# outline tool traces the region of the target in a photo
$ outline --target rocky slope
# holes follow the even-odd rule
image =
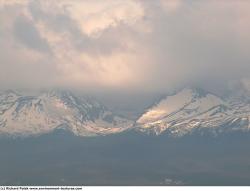
[[[124,118],[115,115],[105,107],[94,99],[75,96],[70,91],[55,91],[45,92],[35,96],[22,95],[12,91],[7,91],[0,94],[0,134],[17,135],[36,135],[50,132],[58,128],[65,128],[77,135],[82,136],[105,135],[120,132],[131,127],[132,122]]]
[[[213,133],[217,133],[238,130],[248,131],[250,128],[250,105],[248,100],[233,96],[229,96],[225,98],[222,98],[200,89],[190,88],[186,88],[170,96],[168,96],[152,107],[150,108],[137,120],[136,125],[138,130],[150,134],[160,134],[164,131],[176,136],[180,136],[197,131],[208,130]]]
[[[196,133],[204,134],[208,132],[214,134],[237,131],[250,131],[250,89],[249,84],[244,82],[235,86],[238,88],[233,88],[223,96],[218,96],[204,90],[195,88],[185,88],[175,93],[164,98],[145,111],[136,121],[132,121],[113,113],[95,99],[88,97],[77,96],[68,91],[49,91],[40,93],[37,95],[26,95],[18,93],[14,91],[6,91],[0,94],[0,135],[8,135],[21,136],[38,135],[51,132],[57,129],[66,129],[78,136],[92,136],[113,134],[122,132],[126,130],[135,130],[144,133],[158,135],[162,133],[168,133],[173,136],[182,136],[187,134]]]

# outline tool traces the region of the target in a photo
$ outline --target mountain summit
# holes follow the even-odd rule
[[[53,91],[45,92],[35,96],[22,95],[8,91],[0,94],[0,134],[17,135],[32,135],[48,133],[58,128],[66,128],[76,135],[83,136],[105,135],[120,132],[131,127],[132,122],[122,117],[115,115],[104,106],[92,98],[88,98],[76,96],[68,91]]]
[[[139,131],[156,134],[159,134],[165,131],[178,136],[193,132],[196,130],[208,130],[214,133],[222,131],[231,130],[242,129],[247,131],[250,127],[249,122],[250,116],[249,105],[243,104],[245,100],[236,102],[233,98],[224,99],[205,91],[193,88],[185,88],[175,94],[162,99],[159,103],[149,109],[137,120],[137,128]]]
[[[117,115],[93,98],[75,95],[69,91],[48,91],[40,93],[37,95],[25,95],[12,91],[7,91],[0,94],[0,134],[8,135],[21,136],[38,135],[51,132],[57,129],[66,129],[74,134],[78,136],[92,136],[113,134],[122,132],[126,130],[135,130],[144,133],[158,135],[162,133],[167,133],[173,136],[181,136],[192,133],[198,132],[202,134],[207,132],[215,134],[224,132],[240,130],[241,131],[246,131],[250,130],[250,107],[249,96],[242,91],[239,96],[238,94],[231,94],[226,96],[220,97],[204,90],[195,88],[185,88],[177,92],[164,98],[145,111],[136,121],[132,121]]]

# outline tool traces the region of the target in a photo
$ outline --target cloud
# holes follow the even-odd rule
[[[162,7],[164,8],[162,9],[168,13],[172,13],[175,12],[180,8],[183,3],[182,0],[162,0],[160,2]]]
[[[14,1],[1,0],[0,5],[0,19],[1,23],[0,30],[1,53],[0,62],[0,86],[5,87],[15,86],[34,87],[59,86],[76,87],[82,89],[112,89],[131,91],[163,91],[190,83],[211,84],[225,83],[229,80],[250,76],[250,57],[248,53],[250,46],[250,16],[249,11],[250,3],[246,1],[203,1],[161,0],[152,1],[130,0],[126,1],[120,0],[92,1],[68,0],[52,1],[44,0]]]
[[[11,1],[5,0],[0,0],[0,8],[5,8],[9,6],[14,6],[22,4],[26,5],[28,2],[28,0],[9,0]]]
[[[118,0],[114,1],[105,1],[101,3],[97,1],[87,1],[82,4],[82,1],[78,1],[75,3],[70,5],[67,9],[70,13],[73,19],[79,22],[79,26],[83,32],[89,36],[99,36],[105,30],[109,28],[116,27],[123,22],[130,26],[134,24],[139,19],[143,16],[144,12],[140,5],[134,1],[128,0],[129,1]],[[82,8],[84,6],[88,7],[88,10],[83,11]]]
[[[39,32],[31,21],[29,21],[26,17],[20,16],[22,17],[19,17],[15,20],[13,30],[14,35],[18,41],[19,41],[24,45],[29,48],[34,49],[38,51],[46,52],[50,52],[50,50],[48,42],[40,36]]]

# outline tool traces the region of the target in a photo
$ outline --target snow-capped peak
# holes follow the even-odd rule
[[[239,94],[242,96],[229,96],[221,98],[204,90],[195,88],[185,88],[174,94],[167,96],[147,110],[138,120],[134,122],[113,113],[99,102],[91,97],[78,96],[69,91],[48,91],[33,95],[19,94],[13,91],[7,91],[0,94],[0,134],[21,135],[33,135],[47,133],[59,128],[66,128],[76,135],[83,136],[104,135],[121,132],[125,130],[134,128],[139,131],[159,134],[166,131],[178,136],[197,130],[209,129],[212,131],[224,131],[237,129],[246,130],[250,130],[250,104],[248,96],[244,90]]]
[[[219,105],[224,104],[223,100],[222,100],[216,96],[213,95],[200,89],[196,89],[186,88],[182,90],[173,95],[169,96],[162,100],[155,106],[149,109],[146,113],[141,116],[137,122],[140,124],[148,123],[163,119],[164,118],[173,116],[185,110],[187,114],[191,114],[195,115],[198,111],[200,113],[205,111],[212,107]]]
[[[67,126],[69,130],[78,135],[85,136],[114,133],[119,132],[131,127],[132,122],[124,118],[115,115],[105,107],[94,99],[81,97],[82,96],[76,96],[72,93],[68,91],[50,91],[35,96],[25,95],[16,96],[15,99],[9,99],[9,96],[5,93],[1,95],[0,109],[0,133],[6,134],[23,135],[30,135],[47,133],[59,127],[63,127]]]
[[[140,131],[147,131],[159,134],[168,129],[172,133],[182,135],[194,130],[194,129],[199,128],[209,127],[209,128],[222,126],[230,121],[236,118],[240,118],[240,121],[242,116],[240,114],[236,116],[234,113],[233,107],[226,101],[215,95],[200,89],[186,88],[173,95],[169,96],[162,100],[156,105],[151,108],[142,115],[137,121],[137,126]]]

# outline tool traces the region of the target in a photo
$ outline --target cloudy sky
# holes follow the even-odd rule
[[[207,1],[175,0],[31,0],[0,0],[0,88],[25,87],[72,87],[82,89],[103,89],[157,91],[166,90],[189,83],[220,84],[229,80],[250,76],[250,1],[244,0],[211,0]]]

